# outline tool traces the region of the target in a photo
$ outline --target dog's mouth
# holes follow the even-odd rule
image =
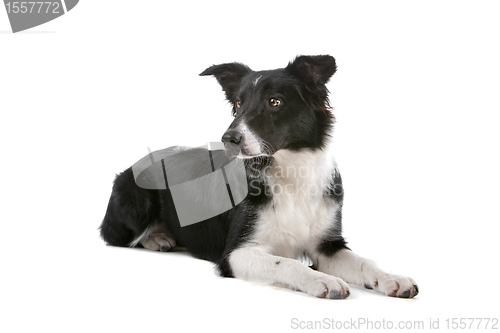
[[[234,157],[242,159],[247,159],[265,156],[269,157],[273,155],[272,152],[261,149],[255,149],[257,147],[252,147],[254,149],[250,149],[244,144],[241,146],[237,144],[231,143],[224,143],[225,149],[225,153],[228,158],[232,158]]]
[[[239,145],[233,143],[227,142],[225,142],[224,145],[225,149],[225,153],[228,158],[231,158],[236,157],[241,154],[241,150],[239,146]]]

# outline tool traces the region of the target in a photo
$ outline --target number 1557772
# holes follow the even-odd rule
[[[36,13],[40,14],[45,13],[59,14],[60,6],[59,2],[5,2],[8,14],[12,13],[16,14],[18,13],[25,14],[29,13],[30,14]]]

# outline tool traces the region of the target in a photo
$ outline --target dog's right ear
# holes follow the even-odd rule
[[[244,76],[252,72],[252,70],[247,66],[240,63],[225,63],[227,64],[215,65],[208,68],[199,75],[204,76],[211,75],[215,76],[222,88],[226,95],[227,100],[233,103],[235,102],[237,92],[240,86],[241,81]]]
[[[335,59],[331,56],[327,55],[322,55],[318,56],[298,56],[293,62],[289,63],[286,69],[302,79],[306,86],[310,91],[316,91],[318,87],[323,87],[328,81],[332,75],[336,72],[337,68]]]

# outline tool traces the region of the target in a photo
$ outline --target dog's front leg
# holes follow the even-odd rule
[[[229,263],[234,276],[241,279],[273,285],[284,286],[291,289],[302,291],[314,296],[322,298],[341,299],[349,297],[349,288],[347,284],[339,278],[313,270],[296,260],[288,258],[272,255],[266,247],[254,245],[239,248],[231,252],[229,259]]]
[[[413,279],[404,276],[391,274],[382,270],[376,265],[374,261],[363,258],[355,254],[351,250],[343,249],[330,256],[320,254],[317,259],[317,267],[319,271],[339,277],[349,283],[366,287],[368,289],[372,289],[389,296],[408,298],[412,298],[418,294],[418,287],[416,283]]]

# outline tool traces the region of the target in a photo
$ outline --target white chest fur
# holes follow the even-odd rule
[[[331,174],[337,166],[329,151],[319,151],[314,152],[307,150],[296,152],[281,150],[274,154],[275,159],[272,165],[266,171],[266,177],[273,200],[259,214],[256,224],[256,229],[251,242],[268,246],[273,254],[286,257],[295,258],[306,252],[312,253],[327,231],[333,225],[336,213],[339,207],[332,199],[324,195],[326,189],[331,183]]]

